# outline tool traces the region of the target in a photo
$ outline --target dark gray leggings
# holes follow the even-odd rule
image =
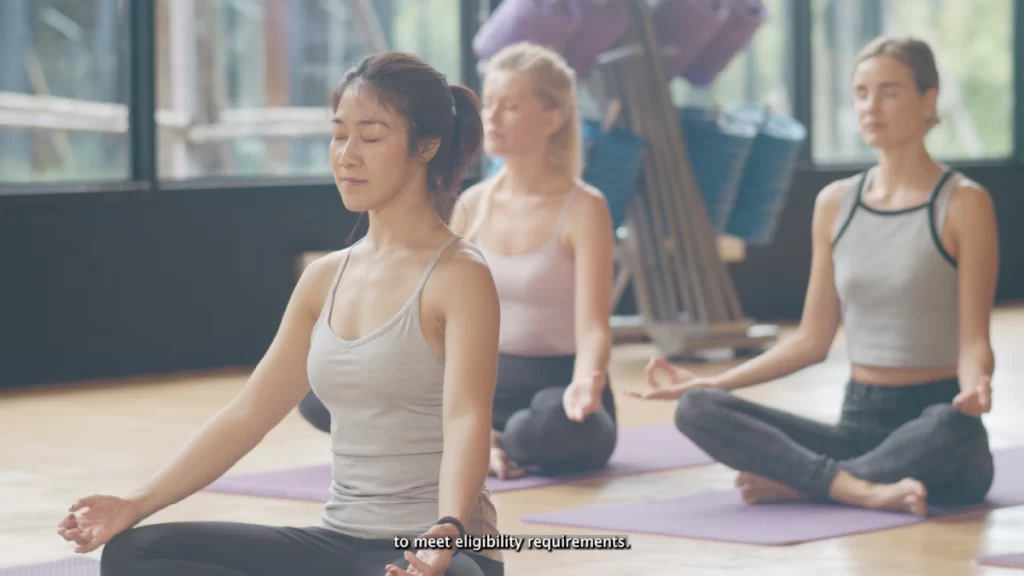
[[[521,467],[532,468],[543,474],[570,474],[590,471],[604,467],[610,458],[617,442],[616,408],[610,384],[606,383],[602,395],[602,408],[578,423],[570,420],[565,412],[562,398],[573,377],[575,356],[532,357],[503,354],[499,356],[497,385],[493,405],[492,427],[500,433],[499,444],[508,456]]]
[[[492,425],[500,434],[500,446],[512,460],[522,467],[527,467],[544,474],[567,474],[591,471],[605,466],[615,448],[617,440],[616,409],[610,384],[605,385],[602,395],[602,409],[578,423],[568,419],[563,406],[562,397],[573,376],[575,356],[534,357],[499,355],[496,392],[493,400]],[[330,414],[318,398],[311,392],[299,403],[299,411],[306,420],[321,431],[330,432]]]
[[[104,548],[101,559],[101,576],[376,576],[382,576],[388,563],[405,569],[408,565],[392,540],[368,540],[351,537],[320,527],[297,528],[221,522],[181,522],[142,526],[117,534]],[[444,576],[504,576],[503,563],[464,552],[455,556]]]
[[[839,469],[859,478],[876,483],[893,483],[905,478],[915,478],[927,486],[929,502],[942,505],[972,504],[983,500],[992,484],[994,469],[986,430],[981,420],[961,413],[950,404],[960,389],[956,379],[909,386],[880,386],[848,382],[840,423],[829,425],[741,399],[723,390],[697,388],[682,395],[675,416],[676,428],[717,461],[735,470],[750,472],[781,482],[808,496],[825,498]]]

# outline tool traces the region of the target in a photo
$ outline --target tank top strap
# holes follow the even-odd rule
[[[556,225],[555,238],[559,237],[568,214],[569,208],[577,190],[579,189],[579,184],[577,181],[570,191],[566,200],[563,206]]]
[[[871,172],[870,169],[861,173],[859,177],[847,185],[835,223],[835,234],[832,242],[833,246],[837,243],[851,221],[857,208],[860,204],[865,189],[868,183]]]
[[[953,169],[947,169],[937,184],[931,196],[929,209],[931,225],[937,237],[941,238],[943,233],[946,216],[951,195],[958,179],[958,175]]]
[[[339,283],[342,276],[349,262],[351,254],[351,250],[363,240],[361,239],[356,242],[347,248],[343,249],[343,255],[339,264],[335,272],[321,310],[321,318],[329,318]]]
[[[462,239],[461,235],[453,234],[435,253],[422,275],[413,293],[412,297],[417,298],[419,294],[423,289],[433,270],[446,250],[456,241]]]

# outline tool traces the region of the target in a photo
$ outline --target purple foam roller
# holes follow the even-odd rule
[[[474,52],[479,59],[485,60],[490,58],[507,46],[520,42],[529,42],[544,46],[561,53],[581,22],[581,16],[577,3],[563,0],[504,0],[480,28],[473,41]]]
[[[694,85],[700,87],[708,86],[718,76],[737,54],[749,44],[754,34],[767,18],[767,11],[761,0],[728,0],[729,15],[719,32],[688,65],[683,75]]]
[[[666,72],[670,76],[681,76],[690,64],[715,37],[727,20],[729,13],[725,0],[659,0],[652,8],[652,16],[657,37],[662,50]]]
[[[593,69],[601,53],[611,49],[628,28],[628,13],[626,0],[580,0],[577,5],[582,15],[581,23],[563,51],[563,56],[579,77],[583,77]]]

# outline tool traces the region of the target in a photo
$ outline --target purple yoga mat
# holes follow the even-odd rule
[[[684,77],[697,87],[709,86],[740,51],[748,45],[757,29],[762,25],[767,17],[767,11],[761,0],[728,0],[729,15],[717,34],[686,67]]]
[[[994,555],[986,556],[980,556],[973,559],[975,563],[981,565],[1009,568],[1024,570],[1024,552],[1017,554]]]
[[[601,470],[586,474],[552,477],[532,475],[513,480],[502,480],[492,477],[487,478],[487,486],[494,492],[533,488],[589,479],[618,477],[713,463],[711,458],[669,424],[620,429],[616,448],[607,466]]]
[[[666,72],[669,76],[681,76],[690,64],[715,37],[729,16],[726,0],[661,0],[652,7],[652,17],[658,41],[661,46]]]
[[[608,51],[625,32],[628,26],[628,17],[627,0],[606,0],[602,1],[586,0],[578,5],[583,14],[581,22],[561,53],[568,64],[576,73],[578,77],[584,77],[594,68],[601,53]]]
[[[100,564],[97,560],[86,557],[71,557],[53,561],[28,565],[0,568],[0,576],[100,576]]]
[[[751,505],[743,504],[736,489],[701,493],[682,498],[607,505],[596,505],[520,517],[526,523],[548,524],[627,533],[653,534],[716,541],[768,545],[787,545],[917,524],[933,518],[947,517],[957,514],[1024,504],[1024,449],[1017,448],[995,452],[996,477],[985,504],[959,508],[932,507],[926,518],[901,513],[874,511],[829,503],[801,502]]]
[[[222,477],[203,489],[207,492],[212,492],[284,499],[312,501],[325,503],[330,499],[331,465],[317,465],[269,472]]]
[[[623,476],[712,463],[710,458],[669,424],[620,429],[617,446],[607,467],[592,473],[560,477],[528,476],[514,480],[502,480],[492,477],[487,478],[487,486],[494,492],[528,489],[580,480]],[[327,464],[271,472],[222,477],[204,489],[204,491],[276,498],[327,502],[332,472]]]
[[[530,42],[548,47],[561,53],[569,39],[579,26],[582,16],[575,0],[503,0],[487,20],[482,25],[474,38],[473,45],[474,52],[479,59],[485,60],[490,58],[507,46],[519,42]]]

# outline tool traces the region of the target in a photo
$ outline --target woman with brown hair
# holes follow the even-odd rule
[[[990,410],[994,359],[990,339],[990,321],[998,273],[998,241],[993,203],[986,189],[930,157],[924,139],[937,120],[938,72],[930,46],[915,38],[883,37],[871,42],[858,57],[853,75],[855,113],[865,142],[879,151],[878,164],[864,173],[829,184],[817,197],[812,226],[813,257],[805,306],[797,332],[760,356],[713,378],[700,378],[657,357],[647,367],[649,390],[628,392],[642,398],[680,398],[676,414],[677,428],[716,460],[740,472],[736,483],[749,503],[808,498],[826,498],[856,506],[925,514],[929,503],[952,505],[980,502],[993,481],[993,461],[981,415]],[[829,425],[737,398],[729,391],[777,379],[824,360],[841,323],[844,327],[852,369],[839,424]],[[662,388],[654,379],[658,372],[668,372],[673,383]]]
[[[387,52],[369,57],[347,74],[332,96],[331,167],[346,210],[369,213],[369,231],[356,245],[321,258],[304,270],[273,343],[239,395],[207,424],[171,463],[129,498],[96,494],[79,500],[60,523],[58,533],[84,553],[105,544],[100,570],[104,576],[277,576],[295,574],[314,576],[500,576],[504,572],[499,550],[457,550],[460,535],[497,535],[495,511],[483,482],[487,475],[500,310],[492,276],[478,250],[446,226],[465,170],[481,146],[482,129],[476,97],[464,86],[449,86],[442,75],[414,55]],[[286,416],[312,388],[331,414],[332,482],[320,525],[300,528],[219,522],[166,523],[135,527],[142,520],[200,490],[226,472]],[[433,549],[403,550],[396,543],[423,535],[447,543]]]

